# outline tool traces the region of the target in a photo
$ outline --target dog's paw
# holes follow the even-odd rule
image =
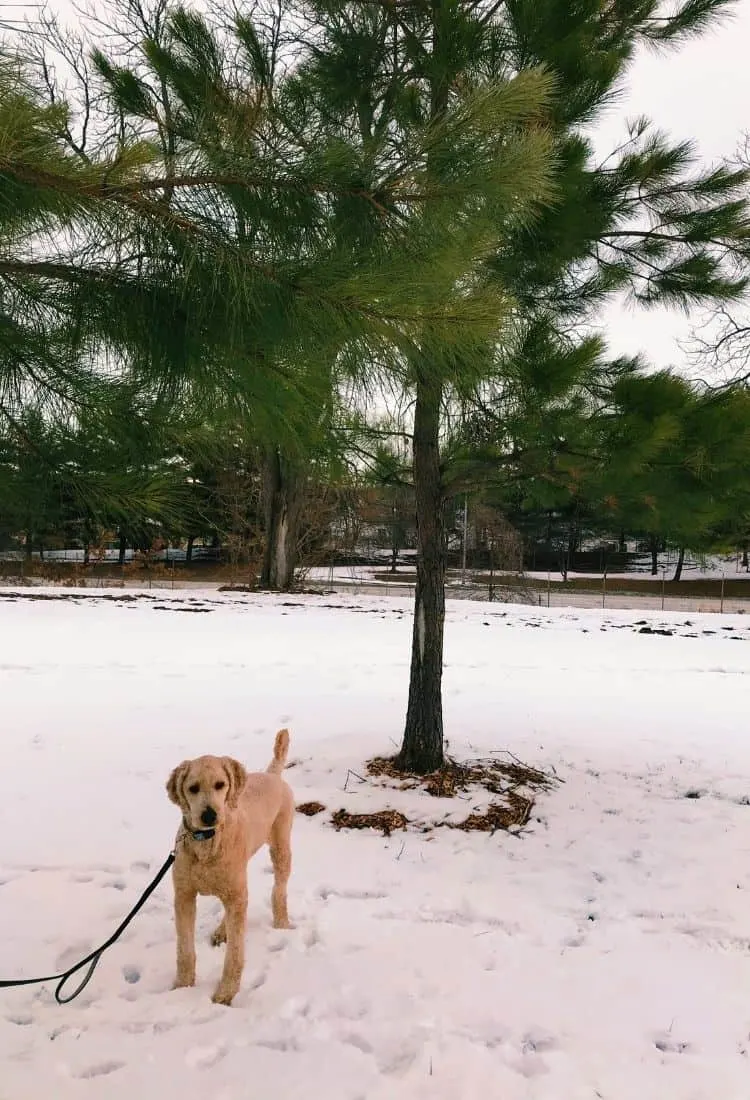
[[[178,974],[171,988],[174,990],[193,987],[195,986],[195,975],[191,976],[179,976]]]
[[[231,1005],[237,991],[219,985],[214,992],[211,999],[213,1003],[227,1006]]]
[[[294,930],[296,927],[296,925],[287,919],[285,920],[273,920],[273,928],[279,930]]]

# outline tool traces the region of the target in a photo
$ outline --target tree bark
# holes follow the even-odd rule
[[[292,587],[297,560],[297,541],[300,511],[300,489],[297,477],[282,457],[277,447],[267,454],[264,469],[265,540],[264,555],[261,576],[261,587],[278,591],[287,591]]]
[[[684,563],[685,549],[681,547],[678,553],[678,559],[673,580],[673,581],[677,582],[681,580],[682,571]]]
[[[444,586],[445,570],[444,502],[440,467],[439,440],[442,387],[440,381],[419,379],[416,389],[413,450],[417,538],[417,572],[409,695],[403,743],[396,759],[397,767],[424,775],[439,768],[444,763],[444,749],[441,683],[442,679],[445,606]]]
[[[651,564],[651,575],[655,577],[658,573],[658,564],[659,542],[656,537],[651,537],[650,542]]]
[[[30,531],[26,533],[25,544],[25,557],[27,561],[31,561],[33,554],[33,536]]]
[[[187,540],[186,553],[185,561],[187,565],[192,563],[192,561],[195,535],[190,535]]]
[[[125,535],[121,533],[119,537],[118,564],[122,567],[125,563],[126,554],[127,548],[127,540]]]
[[[443,389],[442,378],[418,362],[414,410],[413,477],[416,503],[417,565],[409,693],[403,741],[396,762],[397,767],[425,775],[441,767],[445,760],[442,705],[442,685],[445,597],[446,545],[443,489],[440,465],[440,424]],[[455,60],[450,29],[452,0],[429,0],[432,29],[430,120],[440,119],[447,110]],[[428,160],[428,175],[432,166]]]

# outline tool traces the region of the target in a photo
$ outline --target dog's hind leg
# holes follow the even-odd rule
[[[274,877],[271,900],[274,928],[289,929],[293,927],[289,920],[288,912],[287,889],[292,867],[291,842],[291,832],[294,808],[290,813],[283,809],[272,826],[269,845]]]

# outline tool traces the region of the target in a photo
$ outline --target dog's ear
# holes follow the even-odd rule
[[[247,779],[247,771],[241,763],[230,757],[224,757],[222,762],[226,772],[228,780],[228,785],[227,802],[230,808],[236,808],[238,804],[240,795]]]
[[[167,793],[170,801],[181,808],[185,809],[185,801],[182,786],[190,765],[190,760],[185,760],[172,771],[166,784]]]

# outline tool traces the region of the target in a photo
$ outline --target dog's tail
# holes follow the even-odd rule
[[[286,765],[289,748],[289,733],[288,729],[282,729],[277,732],[274,745],[273,758],[267,769],[268,773],[281,775]]]

